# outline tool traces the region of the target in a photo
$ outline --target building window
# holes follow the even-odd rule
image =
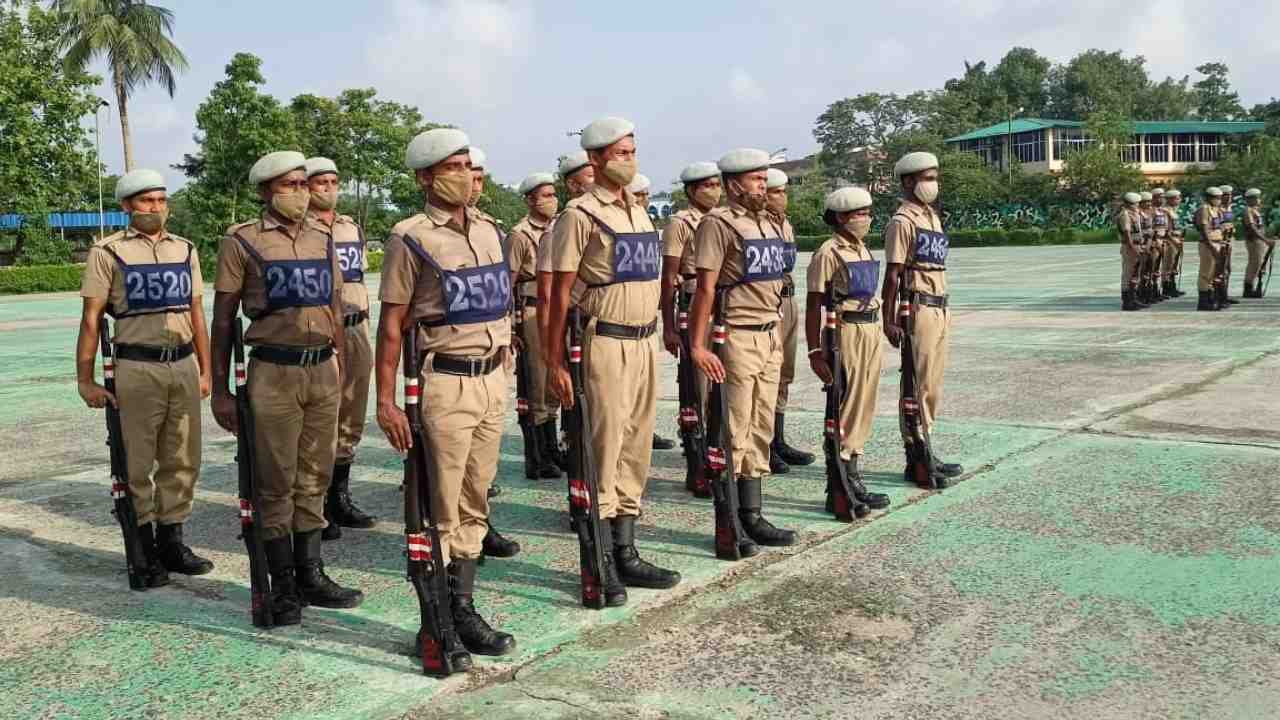
[[[1139,136],[1132,136],[1127,144],[1120,145],[1121,153],[1121,160],[1126,163],[1136,164],[1141,162],[1141,140]]]
[[[1055,160],[1064,160],[1073,152],[1084,150],[1089,142],[1085,137],[1083,130],[1072,128],[1056,128],[1054,134],[1054,142],[1053,155]]]
[[[1168,134],[1149,134],[1143,136],[1145,148],[1145,161],[1148,163],[1164,163],[1169,161]]]
[[[1018,133],[1013,136],[1013,154],[1021,163],[1045,162],[1045,146],[1043,130],[1031,131],[1033,132]]]
[[[1173,161],[1180,163],[1191,163],[1196,161],[1195,138],[1194,134],[1187,133],[1173,134]]]
[[[1219,138],[1218,134],[1199,134],[1199,162],[1216,162],[1220,157]]]

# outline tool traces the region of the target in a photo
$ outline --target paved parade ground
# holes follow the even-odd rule
[[[525,481],[514,411],[504,441],[493,521],[525,549],[511,560],[491,560],[481,569],[477,598],[483,615],[518,638],[518,651],[443,682],[424,677],[409,652],[419,616],[404,569],[399,460],[371,420],[352,476],[355,498],[380,524],[324,546],[331,576],[366,593],[364,605],[352,611],[306,610],[302,626],[260,632],[249,625],[246,559],[238,535],[233,439],[205,415],[204,468],[187,537],[196,552],[216,562],[215,572],[144,593],[127,590],[119,531],[111,515],[104,417],[85,408],[75,392],[73,353],[80,301],[73,293],[0,299],[0,718],[798,718],[1267,718],[1280,706],[1280,293],[1218,313],[1195,313],[1195,249],[1186,260],[1185,297],[1139,313],[1119,313],[1119,254],[1114,245],[953,250],[949,267],[954,306],[951,359],[935,446],[968,471],[960,484],[940,494],[923,493],[901,482],[902,455],[896,427],[897,353],[887,352],[877,422],[866,460],[870,489],[892,494],[891,510],[849,526],[822,513],[822,462],[765,482],[765,512],[776,523],[802,530],[801,544],[732,565],[713,558],[711,504],[685,494],[680,451],[658,451],[637,542],[643,554],[686,577],[673,591],[630,590],[630,606],[597,612],[578,607],[577,544],[566,528],[564,481]],[[818,450],[823,395],[802,357],[787,419],[792,442]],[[676,437],[675,364],[664,354],[658,421],[663,435]],[[1238,297],[1245,256],[1237,246],[1233,294]]]

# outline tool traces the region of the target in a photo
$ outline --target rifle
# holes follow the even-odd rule
[[[1269,245],[1267,252],[1260,264],[1260,268],[1266,268],[1260,271],[1265,275],[1266,281],[1264,286],[1260,278],[1255,280],[1260,286],[1260,293],[1259,297],[1265,297],[1266,292],[1270,282],[1272,274],[1272,264],[1274,261],[1274,245]]]
[[[129,587],[133,590],[143,591],[147,589],[146,576],[148,565],[147,554],[140,537],[136,512],[130,492],[127,459],[119,410],[115,405],[108,403],[105,407],[110,460],[112,512],[121,528],[123,538]],[[100,348],[103,361],[104,388],[119,402],[114,378],[115,364],[108,319],[103,317],[100,326]]]
[[[929,437],[921,422],[919,401],[916,396],[916,381],[914,365],[914,351],[912,343],[912,323],[913,313],[910,293],[904,289],[899,307],[899,324],[902,330],[901,391],[900,410],[910,441],[907,450],[910,469],[918,486],[933,490],[942,489],[937,481]]]
[[[840,419],[841,409],[847,390],[847,381],[840,353],[840,329],[836,310],[838,303],[834,287],[828,287],[825,305],[821,308],[823,320],[822,337],[824,357],[832,376],[832,382],[824,388],[826,393],[824,435],[823,445],[827,475],[827,492],[832,501],[832,509],[837,519],[843,522],[852,522],[855,517],[864,517],[871,511],[868,506],[857,500],[848,475],[848,469],[840,455],[843,436],[843,429]]]
[[[242,324],[237,316],[233,323],[233,357],[236,389],[237,445],[235,460],[238,468],[238,489],[241,536],[245,544],[249,562],[251,601],[251,619],[254,626],[268,628],[274,625],[271,603],[271,582],[262,535],[261,497],[257,473],[255,439],[255,422],[248,391]]]
[[[424,674],[443,677],[463,669],[469,657],[454,629],[449,604],[450,592],[447,582],[439,532],[431,512],[431,482],[427,447],[423,432],[419,404],[419,359],[416,345],[417,327],[411,326],[405,330],[403,342],[403,368],[405,408],[412,441],[404,462],[404,501],[407,554],[407,574],[418,598],[421,625],[417,636]]]
[[[593,456],[590,435],[590,418],[582,370],[582,342],[583,324],[581,312],[575,307],[571,312],[569,335],[569,365],[574,397],[574,412],[565,418],[571,420],[574,458],[572,471],[568,475],[569,504],[572,524],[578,536],[580,553],[581,602],[584,607],[598,609],[605,607],[603,588],[606,550],[601,543],[602,529],[599,507],[597,468]]]
[[[678,359],[678,389],[680,409],[679,420],[680,433],[686,465],[686,479],[685,486],[695,497],[706,498],[712,494],[706,478],[704,461],[706,449],[706,439],[702,411],[702,400],[699,396],[696,381],[696,371],[692,362],[688,317],[689,295],[677,286],[676,295],[680,341],[680,355]]]
[[[542,467],[541,448],[537,440],[537,436],[528,398],[530,383],[530,373],[528,355],[532,350],[526,346],[516,357],[516,408],[524,445],[525,475],[527,479],[538,479],[538,470]],[[522,298],[517,298],[513,315],[517,337],[524,338],[523,328],[524,324],[524,309],[522,305]]]
[[[740,520],[738,486],[733,459],[732,438],[730,434],[728,400],[722,384],[709,379],[707,435],[707,464],[705,475],[712,489],[715,521],[715,544],[717,559],[738,560],[742,558],[742,545],[748,541]],[[714,313],[712,339],[716,355],[724,362],[724,346],[727,334],[724,318],[725,290],[717,290]]]

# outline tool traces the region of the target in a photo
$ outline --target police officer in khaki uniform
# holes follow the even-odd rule
[[[1156,238],[1154,221],[1153,194],[1148,191],[1140,191],[1139,211],[1140,229],[1143,245],[1139,266],[1140,270],[1140,289],[1141,301],[1150,305],[1164,300],[1157,287],[1154,278],[1154,265],[1159,249],[1159,244]]]
[[[282,150],[265,155],[252,166],[248,177],[266,207],[259,219],[231,226],[219,247],[213,326],[213,411],[219,426],[237,432],[235,401],[228,389],[227,375],[231,354],[233,320],[242,304],[251,322],[244,336],[250,350],[248,393],[255,420],[256,473],[261,497],[262,534],[272,581],[272,603],[276,624],[297,624],[303,604],[339,608],[355,607],[364,599],[360,591],[339,586],[326,575],[321,557],[321,531],[325,527],[324,502],[336,456],[341,388],[341,360],[345,347],[343,275],[332,237],[305,218],[311,197],[303,154]]]
[[[190,241],[165,231],[168,211],[165,181],[157,171],[139,168],[119,178],[114,197],[131,217],[129,227],[98,241],[89,251],[82,280],[83,311],[76,351],[78,393],[90,408],[103,408],[108,402],[118,408],[128,466],[129,488],[147,561],[146,585],[155,588],[168,583],[167,571],[196,576],[211,572],[213,563],[197,556],[183,543],[182,524],[190,517],[201,458],[201,399],[211,392],[209,348],[202,304],[203,287],[198,255]],[[115,397],[93,379],[103,312],[114,316]]]
[[[1219,187],[1209,187],[1204,192],[1204,200],[1194,217],[1194,224],[1200,236],[1199,246],[1198,311],[1209,311],[1224,310],[1227,306],[1219,301],[1218,285],[1221,281],[1222,268],[1221,261],[1225,246],[1223,235],[1220,206],[1222,201],[1223,193]]]
[[[1139,213],[1140,193],[1128,192],[1123,195],[1123,206],[1116,212],[1115,221],[1120,240],[1120,250],[1122,263],[1121,282],[1122,311],[1135,311],[1148,307],[1137,298],[1137,289],[1139,281],[1138,272],[1143,246],[1141,230],[1141,217]]]
[[[637,207],[647,214],[650,214],[650,200],[651,180],[645,175],[638,173],[626,189],[631,192]],[[663,437],[655,432],[653,436],[653,449],[668,450],[675,447],[674,441]]]
[[[1183,257],[1183,246],[1185,233],[1179,211],[1182,195],[1178,189],[1171,189],[1164,192],[1164,203],[1163,210],[1167,232],[1165,243],[1166,250],[1163,257],[1161,271],[1163,279],[1164,294],[1168,297],[1181,297],[1187,294],[1178,287],[1178,277]]]
[[[1243,296],[1247,298],[1262,298],[1263,294],[1261,274],[1268,269],[1262,265],[1264,260],[1270,261],[1268,254],[1273,251],[1276,243],[1275,239],[1267,236],[1265,223],[1261,211],[1261,190],[1253,188],[1245,192],[1246,207],[1243,220],[1248,258],[1248,263],[1246,269]]]
[[[371,528],[376,521],[353,504],[349,487],[350,473],[356,450],[364,431],[373,354],[368,335],[369,303],[364,278],[366,263],[366,245],[362,230],[351,217],[336,212],[340,180],[336,164],[328,158],[316,157],[307,160],[306,169],[311,198],[308,208],[308,220],[330,237],[343,275],[342,300],[344,306],[345,354],[343,361],[342,385],[337,452],[324,509],[327,524],[321,534],[323,541],[341,538],[341,526],[353,528]]]
[[[478,147],[474,147],[469,150],[472,161],[472,184],[467,204],[471,209],[479,213],[482,218],[499,224],[494,218],[478,208],[478,203],[483,195],[485,180],[487,174],[487,154]]]
[[[673,213],[662,233],[663,255],[663,291],[661,307],[663,319],[663,344],[669,353],[677,357],[680,349],[680,340],[676,308],[676,293],[681,290],[691,295],[696,287],[696,273],[692,241],[698,225],[704,215],[719,204],[722,192],[722,186],[718,166],[712,162],[695,162],[685,167],[679,176],[689,206]],[[705,396],[705,390],[699,373],[699,396]]]
[[[562,472],[555,462],[559,450],[555,416],[559,413],[559,401],[547,388],[547,372],[539,329],[539,314],[537,306],[537,282],[536,259],[542,240],[558,210],[558,201],[555,190],[555,175],[550,173],[534,173],[524,178],[518,189],[528,207],[528,214],[513,227],[509,237],[512,280],[515,296],[514,300],[523,316],[520,352],[525,353],[529,372],[528,403],[535,429],[535,438],[539,448],[540,467],[526,467],[526,478],[561,478]]]
[[[627,187],[637,172],[634,124],[622,118],[608,117],[593,122],[583,130],[581,144],[595,170],[595,182],[584,195],[574,200],[555,222],[552,238],[553,277],[547,354],[552,386],[565,407],[572,407],[574,399],[565,353],[565,332],[574,284],[581,278],[586,286],[576,304],[585,320],[582,341],[583,382],[590,409],[589,435],[598,483],[600,518],[610,520],[599,541],[613,544],[612,562],[606,562],[606,594],[625,603],[625,592],[609,577],[615,572],[625,586],[667,588],[677,585],[681,576],[641,559],[635,547],[635,529],[650,466],[657,397],[655,331],[660,291],[658,235],[647,213],[638,208]]]
[[[1221,281],[1218,286],[1218,302],[1221,309],[1226,309],[1230,305],[1239,304],[1238,300],[1231,298],[1229,293],[1231,275],[1233,270],[1232,257],[1232,242],[1235,238],[1237,229],[1236,224],[1237,217],[1234,204],[1234,188],[1229,185],[1223,185],[1218,188],[1222,191],[1221,203],[1219,207],[1219,220],[1222,233],[1222,241],[1225,247],[1222,251]]]
[[[395,449],[404,453],[410,445],[408,418],[396,403],[396,383],[403,331],[415,332],[422,364],[419,379],[423,437],[428,446],[432,516],[438,527],[450,582],[452,620],[465,647],[474,654],[503,655],[516,648],[513,636],[493,630],[473,605],[476,573],[488,527],[488,487],[495,477],[509,391],[508,376],[511,296],[510,273],[499,228],[467,205],[474,185],[467,135],[458,129],[440,128],[418,134],[406,149],[406,163],[426,197],[425,211],[395,225],[386,244],[380,294],[382,303],[377,336],[375,369],[378,423]]]
[[[718,162],[729,203],[705,214],[693,239],[698,282],[690,314],[690,336],[692,361],[712,381],[722,383],[728,406],[728,428],[732,441],[733,467],[726,470],[738,476],[740,522],[748,536],[758,545],[781,546],[795,544],[796,532],[773,526],[762,514],[762,482],[769,473],[770,444],[774,436],[775,409],[783,354],[780,309],[783,299],[785,265],[783,239],[767,212],[766,188],[770,154],[762,150],[745,148],[727,152]],[[727,327],[723,361],[708,349],[706,340],[713,309],[716,303]]]
[[[882,294],[882,320],[886,334],[895,348],[901,344],[902,330],[898,323],[897,310],[899,301],[911,303],[913,358],[918,403],[923,433],[930,434],[941,406],[944,373],[948,360],[951,317],[947,292],[946,261],[949,250],[949,243],[939,214],[932,205],[937,200],[940,188],[937,157],[925,151],[905,154],[894,166],[894,175],[900,182],[903,199],[884,230],[886,270]],[[943,486],[946,479],[960,475],[964,469],[958,464],[945,462],[935,457],[933,463],[938,487]],[[900,411],[900,428],[905,445],[912,442],[905,420]]]
[[[879,380],[883,362],[879,314],[881,302],[877,295],[880,264],[864,242],[872,221],[872,197],[864,188],[847,186],[830,193],[824,201],[824,220],[834,233],[814,254],[807,269],[807,304],[805,318],[805,334],[810,367],[824,384],[831,385],[835,368],[829,367],[821,342],[822,309],[831,294],[837,302],[833,309],[839,328],[839,348],[846,384],[840,410],[840,458],[847,468],[855,499],[872,508],[880,509],[889,506],[889,496],[867,491],[860,467],[860,460],[872,428],[878,397]]]
[[[551,236],[555,222],[554,217],[538,245],[535,257],[537,273],[537,324],[544,356],[544,364],[551,367],[545,355],[549,348],[550,302],[553,279],[552,250]],[[557,175],[564,184],[570,202],[585,195],[594,183],[595,171],[585,150],[577,150],[560,157],[558,164]],[[572,287],[570,307],[575,307],[585,289],[585,284],[579,281]],[[554,394],[548,379],[548,389]],[[557,395],[554,402],[560,402]]]
[[[791,465],[804,466],[814,463],[814,455],[790,446],[785,439],[785,416],[789,395],[789,387],[795,376],[796,350],[800,333],[798,312],[795,300],[795,284],[792,275],[797,257],[797,250],[794,231],[786,213],[788,176],[781,170],[769,168],[767,183],[767,208],[769,217],[783,241],[783,251],[785,268],[782,305],[782,327],[783,359],[777,397],[773,439],[770,446],[770,461],[771,473],[787,473]]]

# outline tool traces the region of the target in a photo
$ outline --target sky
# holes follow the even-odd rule
[[[577,147],[577,138],[567,136],[602,115],[620,115],[635,122],[640,165],[656,191],[669,188],[685,164],[716,159],[734,147],[786,148],[792,160],[816,151],[812,124],[832,101],[870,91],[903,93],[934,88],[963,73],[964,62],[987,61],[990,68],[1013,46],[1027,46],[1058,63],[1090,48],[1144,55],[1152,78],[1193,76],[1195,65],[1224,61],[1246,108],[1278,93],[1273,74],[1280,65],[1280,3],[1252,0],[1218,4],[1223,10],[1206,13],[1204,4],[1177,1],[1116,3],[1098,0],[955,0],[875,2],[816,0],[705,2],[651,0],[634,4],[571,1],[431,0],[153,0],[175,11],[175,39],[192,64],[172,99],[158,87],[138,90],[129,106],[137,165],[162,170],[173,188],[182,185],[181,173],[168,167],[195,149],[195,112],[235,52],[248,51],[262,58],[267,91],[284,102],[303,92],[331,96],[348,87],[374,87],[381,97],[417,106],[428,121],[457,125],[488,153],[490,175],[503,184],[515,184],[528,173],[553,170],[558,156]],[[102,154],[109,173],[121,173],[124,165],[115,107],[103,117]],[[99,94],[115,103],[105,83]]]

